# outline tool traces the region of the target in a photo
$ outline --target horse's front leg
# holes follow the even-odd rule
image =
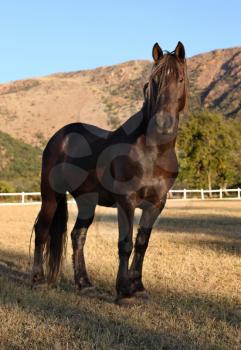
[[[132,237],[133,231],[134,207],[128,200],[122,202],[117,204],[118,212],[119,242],[118,240],[119,265],[116,283],[117,301],[119,301],[124,298],[132,296],[134,290],[128,269],[129,267],[129,260],[133,247]]]
[[[134,293],[139,294],[145,294],[145,289],[142,280],[142,273],[144,257],[148,246],[149,240],[152,230],[152,228],[155,222],[165,205],[166,198],[160,202],[156,205],[151,204],[151,203],[144,208],[142,214],[139,225],[138,232],[136,239],[133,259],[130,270],[130,274],[132,277],[132,285],[134,285]]]

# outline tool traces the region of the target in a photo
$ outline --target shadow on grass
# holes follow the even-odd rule
[[[227,253],[233,255],[237,255],[237,256],[241,255],[241,242],[236,240],[227,241],[223,240],[211,239],[213,240],[197,239],[199,238],[195,239],[182,241],[178,241],[178,245],[179,244],[187,246],[207,249],[210,249],[216,252],[223,253]]]
[[[221,215],[201,215],[187,217],[172,217],[160,216],[154,226],[153,234],[162,234],[163,231],[170,233],[173,235],[184,234],[195,236],[194,235],[204,234],[212,237],[209,239],[201,239],[197,236],[193,239],[178,240],[178,244],[200,247],[210,249],[221,253],[223,252],[235,255],[241,255],[241,219],[234,217],[225,217]],[[110,222],[116,224],[116,231],[117,229],[117,219],[115,214],[101,215],[96,215],[95,222],[100,223]],[[100,227],[101,233],[104,233],[104,225]],[[139,215],[136,216],[135,223],[138,224]],[[106,234],[110,234],[108,230]]]
[[[79,295],[69,280],[64,277],[60,283],[58,289],[42,291],[30,291],[29,274],[24,271],[19,271],[17,261],[22,261],[24,265],[28,260],[27,256],[19,254],[9,253],[3,250],[0,253],[0,286],[1,304],[14,308],[17,302],[18,307],[30,313],[41,320],[48,320],[68,327],[70,339],[74,339],[75,348],[83,348],[83,344],[88,338],[92,348],[99,349],[175,349],[222,349],[214,344],[220,341],[229,344],[228,334],[218,334],[220,330],[215,330],[216,338],[210,335],[209,339],[200,337],[200,329],[206,325],[210,320],[224,324],[235,332],[241,321],[239,305],[234,300],[230,300],[220,297],[216,298],[198,294],[184,294],[166,289],[160,290],[156,289],[150,291],[150,300],[146,302],[141,302],[132,309],[123,309],[112,303],[113,298],[110,294],[110,281],[104,281],[97,277],[95,281],[99,287],[95,295]],[[38,339],[36,346],[44,347],[44,339]],[[190,327],[190,321],[196,326],[196,334]],[[169,323],[169,319],[175,319],[177,326]],[[146,318],[151,320],[146,323]],[[53,348],[55,339],[53,339]]]
[[[178,217],[174,217],[160,216],[157,221],[154,227],[158,230],[165,231],[176,234],[180,233],[184,234],[188,233],[195,234],[203,233],[201,234],[216,235],[222,236],[231,239],[237,239],[241,240],[241,218],[233,217],[227,217],[220,215],[191,215],[193,216]],[[101,214],[95,215],[95,222],[102,223],[109,222],[113,223],[117,225],[117,219],[115,214],[99,215]],[[138,215],[135,220],[138,224],[139,217]]]

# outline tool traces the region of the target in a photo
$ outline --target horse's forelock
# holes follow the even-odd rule
[[[166,81],[167,75],[171,75],[178,80],[179,72],[178,63],[184,66],[185,93],[185,111],[188,107],[187,105],[188,97],[188,81],[187,72],[186,61],[182,62],[178,62],[178,60],[173,52],[167,52],[158,64],[155,64],[152,69],[148,82],[147,91],[147,100],[149,107],[153,106],[165,89],[166,85]],[[155,93],[156,85],[154,79],[157,75],[159,78],[159,83],[157,89],[158,89],[157,94],[155,99]]]

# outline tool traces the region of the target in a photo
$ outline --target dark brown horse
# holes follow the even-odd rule
[[[34,262],[32,272],[32,284],[34,288],[45,282],[43,265],[44,255],[47,260],[48,274],[47,282],[51,284],[56,281],[61,265],[61,260],[65,246],[67,226],[67,214],[66,191],[70,193],[76,201],[78,209],[78,216],[71,234],[73,250],[73,261],[75,282],[79,289],[90,287],[91,283],[86,270],[83,250],[88,229],[94,218],[96,205],[118,208],[119,240],[118,244],[119,258],[119,265],[116,283],[117,300],[139,294],[145,291],[142,280],[142,270],[144,257],[154,222],[164,207],[168,191],[172,186],[178,173],[178,165],[175,150],[175,145],[178,126],[179,114],[185,107],[187,94],[187,81],[185,52],[183,44],[179,42],[175,50],[164,54],[158,44],[155,44],[152,51],[154,63],[149,80],[144,87],[144,101],[142,109],[115,131],[111,132],[84,123],[75,123],[67,125],[58,131],[49,141],[43,153],[41,185],[42,205],[35,224],[35,243]],[[129,260],[133,247],[132,241],[134,212],[137,207],[142,209],[142,213],[135,244],[133,261],[129,267]]]

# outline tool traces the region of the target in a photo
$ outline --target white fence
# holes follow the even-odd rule
[[[169,199],[192,200],[208,200],[212,199],[225,200],[241,200],[241,191],[240,187],[235,189],[226,189],[206,190],[202,189],[198,190],[185,189],[181,190],[170,190],[168,197]],[[0,206],[15,205],[28,205],[41,204],[40,192],[21,192],[19,193],[0,193]],[[72,203],[74,200],[69,200],[68,202]],[[9,201],[6,199],[10,199]]]
[[[181,194],[182,199],[186,200],[189,199],[199,199],[203,200],[208,199],[241,199],[241,191],[240,187],[235,189],[226,189],[206,190],[202,189],[198,190],[191,190],[187,189],[179,190],[169,190],[170,196],[172,199],[173,194],[177,194],[177,193]],[[194,194],[194,197],[193,195],[189,196],[189,194]]]

